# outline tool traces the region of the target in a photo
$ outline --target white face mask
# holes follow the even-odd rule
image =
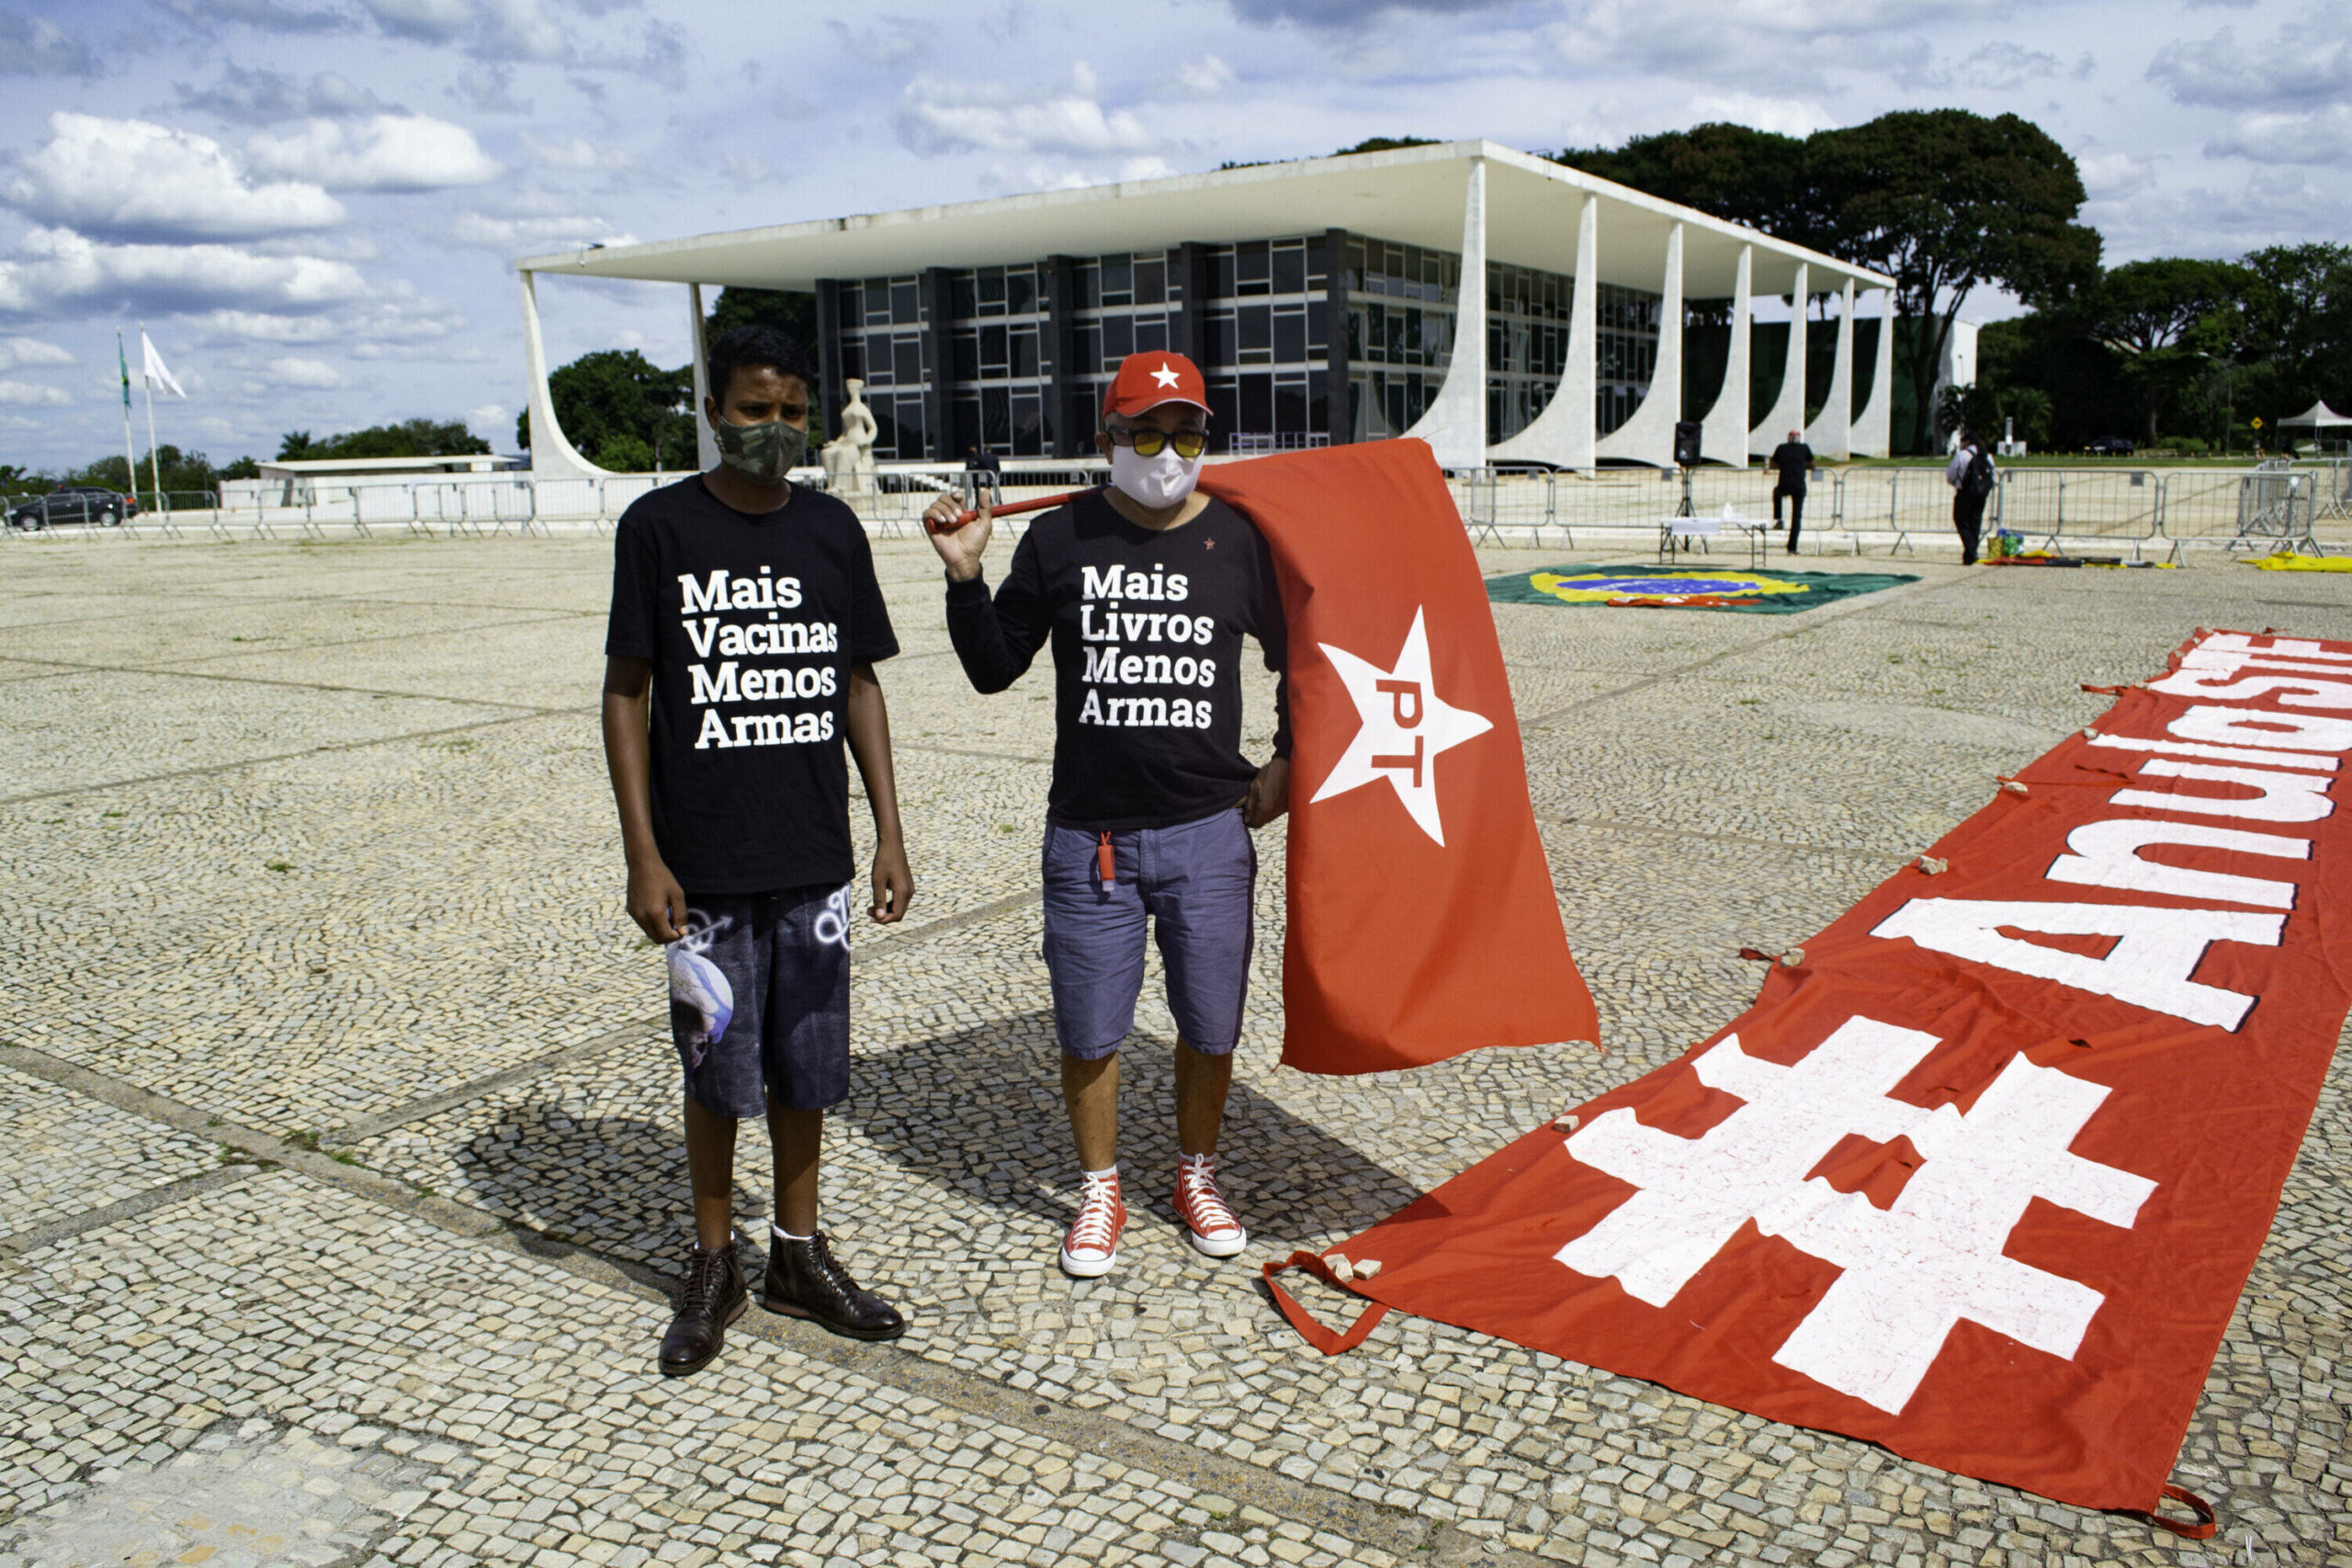
[[[1159,510],[1177,504],[1188,497],[1194,489],[1202,463],[1202,458],[1184,459],[1177,455],[1172,445],[1164,446],[1159,455],[1148,457],[1137,455],[1130,446],[1115,445],[1111,453],[1112,485],[1145,507]]]

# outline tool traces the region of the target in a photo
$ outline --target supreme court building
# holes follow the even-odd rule
[[[1476,140],[538,255],[520,262],[535,471],[546,477],[598,473],[563,438],[548,396],[536,279],[573,276],[680,283],[693,314],[698,409],[706,285],[814,292],[828,436],[853,377],[878,422],[877,460],[955,462],[972,446],[1009,457],[1091,455],[1102,388],[1125,353],[1170,347],[1194,358],[1209,380],[1216,452],[1263,452],[1411,434],[1430,441],[1448,468],[1524,462],[1582,469],[1611,461],[1669,465],[1676,421],[1701,420],[1705,459],[1742,466],[1799,427],[1822,457],[1887,455],[1894,406],[1892,278],[1518,151]],[[1786,323],[1753,321],[1755,299],[1793,300]]]

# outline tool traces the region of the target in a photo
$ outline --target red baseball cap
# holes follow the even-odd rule
[[[1204,377],[1193,361],[1182,354],[1161,351],[1147,351],[1126,355],[1104,395],[1103,413],[1133,417],[1168,401],[1187,403],[1208,412]]]

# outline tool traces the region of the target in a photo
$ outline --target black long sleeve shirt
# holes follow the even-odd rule
[[[1244,797],[1257,769],[1239,751],[1241,637],[1254,636],[1271,670],[1284,671],[1288,645],[1280,594],[1265,542],[1240,513],[1213,499],[1200,515],[1177,528],[1156,532],[1127,522],[1098,491],[1041,515],[1017,545],[1008,574],[992,596],[983,578],[947,583],[947,620],[952,642],[971,684],[986,694],[1010,687],[1050,638],[1056,672],[1057,737],[1047,815],[1057,824],[1097,832],[1173,826],[1231,808]],[[1278,680],[1276,755],[1289,753],[1286,681]]]

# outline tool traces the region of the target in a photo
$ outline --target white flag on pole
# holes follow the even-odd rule
[[[166,366],[156,348],[142,328],[143,378],[151,389],[159,388],[184,398],[187,395]]]

